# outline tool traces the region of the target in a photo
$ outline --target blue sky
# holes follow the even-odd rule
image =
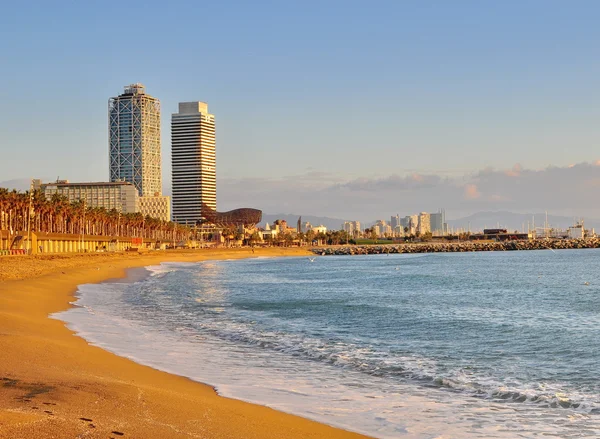
[[[55,2],[30,2],[27,10],[15,2],[3,5],[0,22],[0,181],[38,176],[45,179],[104,180],[108,177],[107,126],[107,100],[130,82],[143,82],[149,93],[161,99],[163,119],[163,171],[166,187],[170,179],[170,118],[179,101],[206,100],[217,121],[217,159],[219,208],[231,208],[242,203],[280,211],[371,218],[412,209],[434,211],[440,206],[460,214],[481,208],[473,201],[509,199],[498,185],[487,192],[468,188],[490,166],[505,176],[516,164],[539,175],[550,166],[568,169],[568,165],[598,161],[600,106],[599,2],[569,3],[556,1],[450,2],[353,1],[251,2]],[[427,205],[417,204],[422,197],[416,188],[397,188],[392,203],[336,209],[324,198],[311,209],[310,197],[330,197],[322,191],[358,181],[408,181],[415,176],[436,176],[438,184],[459,186],[456,198],[426,198]],[[567,208],[575,214],[593,214],[586,205]],[[240,185],[256,195],[239,195]],[[518,202],[500,208],[525,209]],[[566,210],[560,203],[546,208]],[[302,192],[297,201],[288,194]],[[345,207],[355,198],[350,192]]]

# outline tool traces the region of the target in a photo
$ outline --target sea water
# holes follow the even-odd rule
[[[547,251],[402,255],[317,257],[313,263],[307,257],[269,258],[193,263],[167,263],[147,268],[149,275],[142,279],[79,286],[76,307],[55,316],[89,342],[140,363],[213,385],[220,394],[259,404],[379,438],[600,438],[600,250]]]

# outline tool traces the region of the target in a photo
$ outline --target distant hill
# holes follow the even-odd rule
[[[18,191],[25,191],[30,189],[31,179],[21,178],[23,179],[17,179],[2,181],[0,181],[0,188],[5,188],[11,190],[15,189]]]
[[[271,224],[278,219],[286,220],[289,227],[295,227],[300,216],[302,216],[302,222],[309,222],[314,226],[323,225],[330,230],[340,230],[343,223],[348,220],[334,218],[313,216],[309,215],[287,214],[263,214],[262,222],[259,224],[262,228],[267,222]]]
[[[455,229],[460,228],[467,230],[469,229],[473,232],[482,230],[485,228],[495,228],[499,225],[502,228],[521,231],[523,227],[527,232],[527,222],[532,228],[532,222],[535,217],[535,227],[543,227],[546,220],[546,213],[528,213],[524,214],[505,211],[488,211],[486,212],[479,212],[463,218],[451,220],[447,220],[448,226]],[[574,224],[576,218],[548,214],[548,223],[551,228],[565,229]],[[584,218],[585,225],[586,229],[594,228],[600,231],[600,220],[591,218]]]

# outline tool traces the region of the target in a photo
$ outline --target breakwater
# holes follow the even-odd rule
[[[334,255],[355,255],[378,254],[421,253],[454,252],[497,251],[549,250],[570,249],[600,248],[600,238],[588,238],[587,239],[565,240],[522,240],[494,242],[469,241],[459,242],[446,242],[369,245],[352,245],[321,247],[309,249],[314,253],[321,256]]]

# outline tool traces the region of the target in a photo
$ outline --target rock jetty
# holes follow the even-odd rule
[[[589,239],[565,240],[522,240],[495,242],[469,241],[459,242],[449,242],[394,244],[374,245],[348,245],[310,248],[312,252],[320,256],[335,255],[355,255],[378,254],[457,252],[496,251],[541,250],[600,248],[600,238],[587,238]]]

